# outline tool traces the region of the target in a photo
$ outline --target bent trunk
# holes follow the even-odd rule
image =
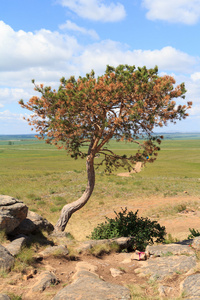
[[[86,163],[87,177],[88,179],[87,186],[82,196],[77,200],[71,203],[64,206],[61,212],[60,218],[59,219],[54,227],[55,231],[64,231],[67,224],[72,214],[83,207],[86,204],[90,197],[93,191],[95,183],[94,161],[94,157],[90,155],[90,156],[87,157]]]

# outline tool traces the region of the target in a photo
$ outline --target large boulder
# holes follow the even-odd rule
[[[33,232],[38,232],[43,230],[48,232],[49,233],[53,231],[54,230],[54,226],[47,220],[41,216],[34,212],[30,211],[28,211],[27,218],[24,219],[19,225],[12,233],[12,235],[23,234],[27,235]]]
[[[11,254],[6,248],[1,245],[0,246],[0,271],[8,271],[10,270],[14,263],[14,258]]]
[[[28,207],[21,201],[12,197],[4,195],[0,195],[0,230],[3,230],[8,234],[14,230],[26,217],[28,212]]]

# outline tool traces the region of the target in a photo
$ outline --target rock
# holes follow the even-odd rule
[[[77,279],[71,284],[67,286],[57,293],[53,300],[78,300],[76,299],[83,300],[103,300],[101,299],[108,300],[131,300],[130,292],[127,288],[119,285],[108,283],[102,280],[95,274],[88,271],[83,270],[78,272],[76,276]]]
[[[122,276],[121,275],[125,273],[121,270],[113,268],[110,268],[110,270],[112,277]]]
[[[29,234],[33,232],[38,232],[43,230],[48,232],[49,233],[53,231],[54,230],[54,226],[47,220],[41,216],[34,212],[30,211],[28,211],[27,219],[26,217],[12,233],[13,235],[20,234]]]
[[[77,248],[78,252],[81,251],[86,251],[93,248],[95,246],[101,244],[109,244],[116,243],[119,247],[121,250],[126,249],[130,247],[131,247],[132,242],[133,238],[131,237],[122,237],[118,238],[107,239],[97,240],[91,240],[84,242]]]
[[[9,271],[13,265],[14,263],[14,258],[11,254],[6,248],[1,245],[0,246],[0,270],[3,271]]]
[[[165,297],[172,291],[172,287],[161,285],[160,285],[158,289],[158,291],[161,297]]]
[[[189,256],[181,255],[181,256],[159,257],[151,259],[145,262],[143,266],[135,271],[138,273],[142,276],[151,275],[150,279],[156,279],[160,280],[164,279],[168,276],[170,276],[174,274],[181,274],[186,273],[190,270],[196,266],[196,260],[194,256]]]
[[[150,256],[160,257],[161,256],[180,255],[188,255],[195,256],[195,252],[194,251],[189,245],[173,244],[167,244],[165,245],[159,245],[147,246],[146,251],[149,252]]]
[[[59,256],[60,255],[64,255],[62,256],[68,255],[69,252],[66,246],[64,245],[59,245],[57,246],[50,246],[46,247],[43,251],[39,252],[38,255],[40,257],[45,257],[51,255]]]
[[[8,295],[4,294],[0,294],[0,300],[10,300],[10,297]]]
[[[196,274],[194,274],[187,277],[186,278],[181,284],[180,287],[183,292],[187,294],[186,295],[187,299],[200,299],[200,274],[198,273]]]
[[[49,288],[52,284],[54,285],[58,283],[58,279],[56,277],[54,273],[47,271],[43,271],[38,277],[36,282],[32,288],[31,291],[33,292],[44,291],[48,286]]]
[[[197,251],[199,251],[200,249],[200,236],[195,238],[194,238],[192,243],[192,247]]]
[[[4,247],[14,256],[15,256],[20,253],[21,250],[23,246],[26,242],[26,240],[29,238],[25,236],[19,236],[10,243]]]
[[[32,270],[27,273],[28,274],[23,275],[23,280],[27,281],[28,280],[31,278],[32,278],[37,274],[37,270],[35,269],[36,270]]]
[[[28,208],[23,202],[16,199],[12,197],[3,195],[0,195],[0,230],[3,230],[8,234],[14,230],[26,217],[27,216]]]

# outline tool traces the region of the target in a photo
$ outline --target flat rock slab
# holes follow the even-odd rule
[[[14,263],[14,258],[11,254],[6,248],[1,245],[0,246],[0,270],[3,271],[9,271],[13,265]]]
[[[167,245],[159,245],[151,246],[147,246],[146,251],[147,252],[152,256],[158,257],[168,255],[186,255],[195,256],[195,252],[194,251],[190,246],[190,245],[171,244],[170,244],[165,244]]]
[[[194,274],[187,277],[186,278],[181,284],[181,290],[185,292],[186,294],[186,299],[200,299],[200,274],[196,273],[198,274]]]
[[[78,300],[76,299],[83,300],[120,300],[129,300],[131,299],[130,295],[130,291],[125,287],[118,285],[105,282],[102,280],[95,274],[88,271],[82,270],[76,276],[78,277],[75,282],[61,290],[57,294],[52,300]]]
[[[50,246],[46,247],[43,251],[39,252],[38,256],[47,257],[45,256],[56,255],[54,256],[64,255],[62,256],[68,255],[69,252],[66,246],[64,245],[60,245],[56,246]]]
[[[3,195],[0,195],[0,230],[4,230],[8,234],[12,232],[26,217],[28,212],[28,208],[23,202],[16,199],[12,197]]]
[[[151,275],[150,279],[155,279],[162,280],[169,276],[173,274],[180,274],[188,272],[190,270],[196,266],[196,258],[193,256],[188,256],[183,255],[179,256],[159,257],[152,259],[151,259],[146,262],[144,262],[142,267],[138,269],[134,270],[137,272],[142,276]]]

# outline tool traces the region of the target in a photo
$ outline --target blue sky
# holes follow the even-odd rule
[[[43,83],[57,89],[60,77],[78,76],[90,72],[93,68],[98,76],[105,71],[107,64],[114,66],[125,64],[140,66],[145,65],[149,68],[158,65],[160,75],[168,74],[175,77],[177,84],[185,81],[187,92],[185,101],[193,101],[193,106],[187,119],[174,125],[170,125],[160,130],[167,132],[200,132],[200,0],[123,0],[116,1],[105,0],[0,0],[0,134],[22,134],[33,133],[27,123],[22,116],[27,116],[29,112],[21,108],[17,102],[22,98],[25,102],[35,94],[31,80],[35,79],[36,83]]]

